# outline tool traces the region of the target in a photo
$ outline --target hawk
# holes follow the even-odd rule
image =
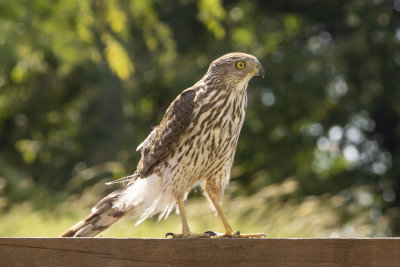
[[[242,234],[235,232],[226,219],[221,208],[223,192],[230,179],[230,173],[237,145],[239,135],[245,116],[247,104],[247,88],[249,80],[256,75],[264,76],[264,70],[257,58],[249,54],[241,53],[229,53],[217,59],[211,63],[205,76],[191,87],[183,91],[170,105],[160,123],[136,149],[141,152],[141,157],[136,170],[133,174],[110,183],[123,183],[124,187],[111,193],[92,208],[91,214],[59,236],[62,237],[81,237],[94,236],[106,229],[119,219],[133,210],[140,216],[139,223],[151,216],[159,214],[159,218],[166,216],[175,209],[180,215],[182,223],[182,234],[167,233],[174,238],[209,237],[263,237],[263,234]],[[183,203],[190,191],[197,185],[201,185],[204,194],[211,202],[222,221],[226,231],[223,235],[209,231],[197,234],[191,232],[186,217]]]

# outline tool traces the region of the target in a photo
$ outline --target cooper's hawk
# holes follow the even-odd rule
[[[264,69],[255,56],[243,53],[230,53],[219,58],[211,63],[205,76],[194,85],[181,93],[171,104],[167,110],[161,122],[138,147],[142,156],[135,173],[111,183],[125,183],[125,187],[110,194],[103,199],[91,210],[91,214],[60,236],[63,237],[73,237],[94,236],[106,229],[112,224],[130,211],[135,210],[140,217],[139,223],[151,216],[158,214],[160,218],[168,215],[175,207],[181,216],[182,224],[182,234],[168,233],[174,237],[210,237],[216,234],[212,232],[197,234],[191,233],[186,218],[183,203],[191,189],[200,184],[204,193],[210,200],[220,217],[226,230],[226,234],[217,234],[217,237],[261,237],[263,234],[250,234],[244,235],[234,231],[226,219],[220,207],[224,190],[230,180],[230,172],[234,157],[238,139],[245,115],[247,103],[247,86],[250,79],[255,75],[264,75]]]

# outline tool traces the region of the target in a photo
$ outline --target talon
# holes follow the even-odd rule
[[[263,233],[259,234],[264,238],[267,238],[265,234]]]
[[[217,235],[215,232],[211,231],[207,231],[203,233],[208,234],[213,237],[216,237]]]
[[[166,232],[165,238],[168,238],[168,236],[172,236],[170,237],[174,238],[174,233],[170,232],[168,232],[167,234]]]

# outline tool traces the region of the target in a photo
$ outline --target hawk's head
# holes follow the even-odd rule
[[[260,63],[257,58],[249,54],[241,53],[229,53],[217,59],[211,63],[207,74],[212,75],[216,75],[218,79],[222,80],[229,83],[247,83],[253,76],[258,75],[264,76],[265,72],[264,69]]]

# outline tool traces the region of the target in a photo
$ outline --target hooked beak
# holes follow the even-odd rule
[[[262,76],[264,79],[265,73],[265,71],[262,65],[261,64],[257,64],[256,66],[256,70],[257,70],[255,74],[255,75]]]

